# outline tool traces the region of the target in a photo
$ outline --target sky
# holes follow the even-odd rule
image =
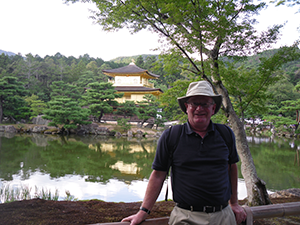
[[[149,31],[142,31],[133,35],[126,29],[116,32],[107,32],[102,30],[100,25],[94,24],[93,20],[88,17],[92,15],[89,9],[96,9],[95,4],[87,3],[64,4],[62,0],[0,0],[0,49],[18,54],[19,52],[24,56],[29,53],[43,57],[47,55],[54,55],[58,52],[67,57],[70,56],[78,57],[88,53],[90,57],[101,58],[106,61],[122,56],[131,56],[145,54],[159,54],[159,51],[151,51],[160,46],[158,35]],[[296,14],[297,8],[290,8],[285,6],[277,7],[271,6],[262,12],[258,18],[259,22],[258,30],[264,29],[275,24],[279,24],[286,23],[281,39],[274,47],[275,48],[285,45],[292,45],[296,39],[299,39],[300,35],[296,28],[300,26],[300,13]]]

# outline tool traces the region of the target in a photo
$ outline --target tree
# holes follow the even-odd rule
[[[30,119],[39,115],[41,115],[46,108],[47,107],[46,103],[39,99],[37,95],[32,94],[32,95],[25,98],[25,100],[29,107],[31,112]]]
[[[69,80],[70,83],[75,82],[79,79],[80,75],[84,73],[87,70],[83,60],[80,60],[78,64],[77,64],[74,62],[72,63],[71,68],[71,76]]]
[[[291,89],[297,92],[292,93],[298,97],[294,98],[290,98],[289,100],[282,101],[282,107],[280,108],[280,112],[284,112],[283,113],[287,112],[291,112],[295,115],[296,113],[296,119],[292,121],[289,122],[289,124],[295,124],[295,129],[297,129],[300,123],[300,98],[299,94],[300,88],[300,80],[295,87],[294,86],[294,90],[293,88]]]
[[[120,103],[118,109],[117,107],[117,111],[113,112],[118,115],[122,115],[124,118],[129,117],[136,115],[137,115],[138,111],[137,112],[137,108],[134,102],[135,101],[125,101],[124,103]]]
[[[11,60],[10,60],[9,56],[4,54],[3,52],[0,56],[0,74],[4,72],[5,71],[6,71],[8,65],[9,65]]]
[[[283,112],[290,111],[296,114],[296,119],[291,122],[290,125],[292,124],[296,124],[296,129],[298,128],[300,121],[299,115],[300,111],[300,99],[296,99],[298,100],[288,100],[283,102],[283,107],[281,109]]]
[[[23,96],[27,93],[23,86],[24,84],[20,82],[17,78],[10,76],[6,76],[2,78],[0,78],[0,123],[2,123],[3,118],[4,114],[6,117],[10,117],[10,119],[15,120],[14,117],[19,114],[18,109],[23,107],[25,105],[23,100],[22,97]]]
[[[267,102],[267,106],[269,109],[269,114],[272,115],[276,115],[276,116],[280,114],[285,117],[290,116],[288,117],[294,116],[294,112],[290,111],[282,110],[282,107],[285,105],[282,103],[288,100],[296,101],[300,98],[300,94],[297,90],[297,84],[294,88],[294,85],[288,80],[290,80],[288,76],[284,74],[284,78],[280,80],[273,85],[268,88],[267,93],[270,97]]]
[[[158,113],[157,111],[159,107],[159,105],[157,101],[156,103],[156,99],[153,95],[149,95],[149,94],[143,97],[145,100],[138,102],[138,118],[142,120],[141,123],[141,127],[148,119],[152,118],[156,119]]]
[[[88,71],[84,72],[76,82],[77,87],[80,87],[82,91],[83,92],[84,92],[86,88],[87,88],[90,83],[93,83],[97,81],[97,80],[93,72],[91,71]]]
[[[97,117],[97,121],[100,122],[103,115],[106,114],[113,112],[113,106],[117,106],[118,102],[114,100],[117,98],[121,98],[123,95],[123,93],[117,93],[113,86],[112,87],[112,83],[107,83],[101,82],[103,83],[94,82],[87,85],[91,89],[87,89],[86,95],[83,96],[86,102],[85,104],[88,105],[92,115],[96,117]]]
[[[173,83],[173,88],[168,89],[165,93],[162,94],[159,100],[166,118],[170,121],[178,120],[182,121],[186,121],[187,120],[187,116],[186,115],[181,113],[181,109],[178,106],[177,96],[184,96],[186,93],[187,86],[189,85],[190,81],[185,81],[179,80]]]
[[[233,67],[233,65],[225,67],[224,65],[220,67],[220,73],[226,87],[230,94],[233,103],[235,103],[235,108],[236,112],[243,122],[246,115],[253,118],[258,115],[261,115],[269,110],[266,106],[267,100],[271,98],[273,93],[267,92],[268,88],[275,85],[278,81],[284,79],[285,77],[283,72],[279,70],[286,62],[290,60],[289,57],[295,53],[290,52],[291,48],[282,48],[273,55],[268,58],[262,56],[259,60],[260,63],[255,67],[251,69],[242,65],[237,69]]]
[[[248,197],[248,204],[252,205],[271,204],[266,189],[265,183],[258,177],[247,141],[244,126],[235,112],[228,91],[224,85],[219,68],[219,58],[221,55],[234,56],[243,56],[263,49],[269,46],[276,41],[281,26],[275,25],[267,31],[258,35],[253,26],[256,21],[250,18],[264,7],[265,3],[252,4],[251,0],[194,1],[188,0],[175,1],[163,0],[131,0],[123,1],[109,0],[105,1],[101,0],[93,0],[97,5],[99,11],[95,12],[95,17],[104,30],[116,30],[125,27],[129,28],[133,33],[144,29],[148,29],[158,33],[166,39],[168,45],[164,51],[165,54],[171,54],[173,58],[181,59],[182,64],[190,63],[188,69],[195,74],[197,79],[203,79],[209,81],[213,86],[215,92],[223,95],[223,109],[236,135],[237,147],[242,163],[242,173],[245,179]],[[196,53],[200,61],[193,57]],[[205,66],[205,61],[209,62],[209,66]],[[65,0],[75,2],[80,0]]]
[[[98,73],[98,69],[99,70],[96,62],[94,61],[89,62],[86,66],[86,68],[88,71],[92,71],[96,77]]]
[[[47,125],[52,126],[59,127],[59,125],[62,125],[62,132],[66,129],[68,134],[70,129],[75,129],[81,124],[88,124],[91,122],[87,121],[89,114],[89,110],[85,108],[81,108],[78,103],[79,99],[80,99],[80,95],[75,85],[66,84],[62,81],[56,81],[51,85],[52,91],[51,96],[51,100],[48,102],[49,108],[44,111],[45,115],[43,118],[52,121]]]
[[[144,68],[144,60],[142,56],[140,56],[142,55],[138,56],[137,61],[136,59],[135,65],[141,68]]]
[[[297,5],[300,5],[300,1],[298,0],[273,0],[270,2],[276,3],[276,6],[284,5],[288,5],[290,7]]]

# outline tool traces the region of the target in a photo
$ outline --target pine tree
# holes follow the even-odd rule
[[[81,108],[79,104],[81,97],[76,86],[74,85],[67,84],[61,81],[55,81],[50,87],[52,88],[51,99],[48,103],[49,108],[44,111],[45,115],[43,118],[52,121],[47,125],[52,126],[57,126],[62,125],[62,132],[66,129],[69,134],[69,129],[75,129],[81,124],[88,124],[91,122],[87,121],[89,114],[89,110],[85,108]]]
[[[119,98],[123,97],[123,93],[117,93],[111,83],[107,83],[103,82],[102,83],[94,82],[87,85],[91,89],[87,89],[86,95],[82,96],[85,100],[85,101],[84,105],[88,105],[92,115],[96,117],[97,117],[97,121],[100,122],[103,115],[109,113],[113,112],[113,106],[118,106],[118,102],[114,99]]]
[[[10,76],[5,76],[2,78],[0,78],[0,123],[2,123],[3,117],[4,116],[8,117],[13,120],[15,120],[15,118],[19,113],[19,109],[26,105],[22,97],[23,96],[27,93],[24,87],[23,83],[20,82],[17,78]]]

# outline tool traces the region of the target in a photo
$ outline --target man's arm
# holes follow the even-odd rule
[[[164,171],[159,171],[153,170],[153,171],[150,176],[142,206],[143,207],[151,211],[161,191],[162,186],[168,172]],[[141,222],[145,220],[148,214],[145,212],[141,210],[140,210],[135,214],[130,216],[123,219],[122,222],[129,222],[133,225],[140,224]]]
[[[234,213],[236,218],[237,224],[239,224],[246,219],[247,216],[244,210],[238,203],[238,194],[237,190],[238,186],[238,169],[236,164],[231,164],[229,169],[231,181],[231,184],[232,194],[229,202],[232,209]]]

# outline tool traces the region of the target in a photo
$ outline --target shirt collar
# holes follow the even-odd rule
[[[195,133],[191,127],[188,121],[185,123],[187,134],[189,135],[193,133]],[[207,133],[210,133],[211,131],[215,131],[215,127],[212,121],[210,121],[210,124],[209,124]]]

